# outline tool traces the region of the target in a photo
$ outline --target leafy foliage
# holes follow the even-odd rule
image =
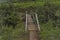
[[[25,17],[25,13],[26,9],[29,13],[31,12],[32,16],[35,14],[32,14],[36,12],[38,14],[39,20],[41,27],[41,32],[42,30],[41,34],[42,40],[51,40],[49,39],[53,40],[52,39],[55,40],[57,37],[57,40],[59,40],[59,38],[60,36],[57,35],[60,35],[60,32],[59,33],[60,27],[60,14],[59,16],[60,12],[59,13],[60,9],[60,3],[58,2],[53,2],[49,3],[51,2],[47,3],[46,3],[41,0],[35,1],[37,0],[10,0],[8,3],[4,4],[0,4],[0,37],[1,35],[0,40],[25,40],[23,39],[24,37],[24,27]],[[33,12],[30,11],[32,10]],[[27,2],[26,3],[26,1],[27,1]],[[30,2],[29,3],[29,1],[30,1]],[[33,2],[32,3],[32,1],[33,1]],[[39,2],[38,3],[38,1],[39,1]],[[49,1],[47,1],[47,2],[48,2]],[[35,18],[35,17],[34,16],[34,18]],[[56,35],[55,36],[55,34],[56,34]],[[22,38],[21,39],[21,37],[22,37]],[[51,38],[51,37],[52,37],[53,38]],[[56,37],[56,38],[55,39],[55,37]],[[45,0],[45,1],[46,1],[46,0]]]

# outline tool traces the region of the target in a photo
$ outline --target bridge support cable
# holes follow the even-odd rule
[[[38,17],[36,12],[35,15],[38,27],[39,31],[40,31],[40,29]]]

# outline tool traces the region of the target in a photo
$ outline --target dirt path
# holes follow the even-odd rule
[[[28,14],[27,18],[28,16],[27,20],[28,32],[28,40],[39,40],[38,32],[38,28],[33,22],[31,15]]]

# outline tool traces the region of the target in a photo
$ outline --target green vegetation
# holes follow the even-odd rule
[[[20,8],[14,7],[13,5],[9,4],[1,4],[0,7],[0,38],[1,36],[0,40],[18,40],[22,39],[23,40],[24,36],[23,37],[24,33],[24,24],[25,26],[24,22],[23,17],[24,19],[24,13],[19,11]],[[22,35],[23,38],[21,38]]]
[[[25,31],[24,27],[25,29],[25,11],[28,10],[26,11],[31,11],[32,9],[32,11],[37,13],[39,18],[39,22],[41,27],[41,31],[39,35],[40,35],[41,39],[42,40],[59,40],[60,38],[60,30],[59,32],[60,28],[60,0],[55,0],[57,1],[53,0],[47,0],[49,1],[45,0],[41,1],[43,0],[36,0],[38,1],[34,0],[29,0],[23,1],[25,0],[21,1],[23,0],[18,1],[20,0],[15,0],[11,1],[13,0],[10,1],[6,3],[1,3],[0,6],[0,40],[24,40],[24,34],[25,36],[24,32],[25,34],[24,30]],[[33,15],[33,14],[32,13],[32,15]]]

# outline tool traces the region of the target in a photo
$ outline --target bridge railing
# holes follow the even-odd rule
[[[35,25],[36,23],[36,27],[37,26],[39,31],[40,31],[40,27],[38,18],[38,14],[36,13],[34,14],[32,14],[32,18]]]
[[[36,24],[36,26],[37,26],[39,31],[40,31],[40,27],[38,17],[37,13],[33,13],[35,14],[30,14],[33,20],[34,24]],[[28,11],[26,11],[26,22],[25,27],[25,31],[27,31],[27,24],[28,26],[27,21]]]

